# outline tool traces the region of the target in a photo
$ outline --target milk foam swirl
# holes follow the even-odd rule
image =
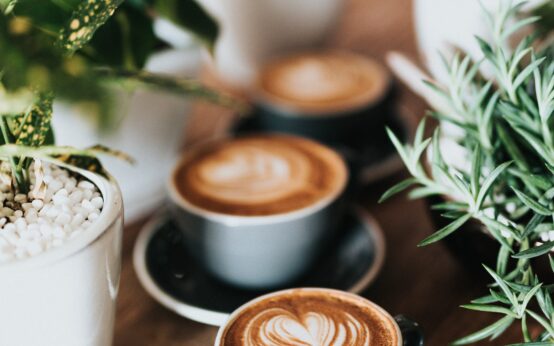
[[[346,181],[346,170],[342,161],[338,155],[328,148],[309,140],[288,136],[264,135],[247,137],[220,142],[192,154],[177,173],[176,177],[178,188],[185,199],[196,206],[220,213],[243,215],[267,215],[297,210],[317,202],[339,192]]]
[[[299,54],[276,60],[263,68],[259,78],[259,84],[262,91],[262,103],[265,101],[278,108],[282,106],[295,109],[308,115],[325,113],[346,111],[350,109],[366,106],[380,100],[384,95],[388,87],[390,78],[384,68],[374,61],[353,53],[336,51],[332,52]]]
[[[234,314],[230,323],[220,334],[218,346],[378,346],[398,346],[401,340],[398,328],[392,318],[378,307],[359,297],[344,292],[322,289],[294,289],[270,295],[252,303]]]
[[[368,327],[346,312],[336,311],[332,316],[321,312],[309,312],[302,316],[297,316],[286,310],[277,308],[262,311],[248,324],[243,332],[245,336],[244,341],[244,346],[279,345],[302,346],[306,345],[317,346],[340,346],[371,345],[371,333]]]

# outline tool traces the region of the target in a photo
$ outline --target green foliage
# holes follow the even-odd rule
[[[177,79],[147,74],[141,71],[148,56],[162,44],[154,35],[152,27],[154,8],[166,9],[170,19],[185,27],[197,30],[206,43],[211,47],[217,35],[217,25],[194,1],[176,2],[133,0],[49,0],[0,0],[0,139],[0,159],[10,162],[15,190],[26,192],[29,187],[29,168],[32,158],[47,158],[100,173],[104,172],[96,154],[107,154],[123,157],[122,153],[99,146],[85,150],[63,147],[53,147],[54,137],[51,127],[53,97],[61,98],[78,104],[96,116],[103,128],[111,125],[112,96],[114,84],[123,84],[127,87],[155,87],[186,95],[194,96],[229,106],[240,107],[239,103],[231,98],[217,93],[190,79]]]
[[[508,1],[501,3],[496,14],[486,12],[493,36],[491,43],[477,37],[484,57],[483,61],[473,62],[470,57],[459,54],[445,64],[450,75],[446,85],[428,81],[429,86],[441,99],[433,114],[443,125],[447,123],[458,128],[462,134],[452,139],[466,152],[465,160],[469,167],[459,168],[453,161],[445,160],[441,152],[441,144],[445,137],[437,129],[432,138],[423,138],[425,121],[420,124],[413,144],[404,146],[390,130],[389,135],[412,177],[385,192],[383,199],[410,187],[416,187],[409,195],[417,197],[436,195],[445,197],[452,202],[442,203],[433,208],[445,211],[444,215],[452,220],[448,225],[422,241],[420,245],[431,244],[459,230],[471,218],[480,222],[487,233],[501,244],[495,269],[485,268],[493,280],[489,295],[477,299],[463,307],[467,309],[503,315],[498,321],[473,334],[456,341],[453,345],[465,345],[488,338],[495,339],[516,321],[520,321],[524,343],[538,345],[554,343],[554,306],[552,300],[552,285],[536,274],[531,259],[548,256],[554,248],[554,242],[542,240],[545,233],[554,230],[554,63],[552,46],[537,50],[536,35],[522,39],[513,50],[506,48],[512,35],[520,29],[539,20],[539,17],[517,17],[523,3],[513,5]],[[533,320],[544,329],[538,338],[532,340],[527,324],[527,320]],[[480,75],[481,67],[485,67],[494,74],[488,80]],[[429,167],[425,166],[423,157],[430,157]],[[554,25],[550,25],[547,32],[552,33]],[[544,8],[553,6],[551,1]]]

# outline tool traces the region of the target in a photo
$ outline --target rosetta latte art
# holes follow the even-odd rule
[[[302,316],[296,316],[285,309],[275,308],[260,312],[258,316],[254,317],[244,330],[244,346],[276,346],[280,345],[301,346],[367,346],[371,345],[371,334],[368,327],[346,312],[336,311],[332,316],[318,312],[309,312]]]
[[[346,168],[341,158],[330,149],[310,140],[282,135],[258,135],[221,141],[191,154],[176,174],[177,186],[182,195],[189,203],[213,212],[238,215],[267,215],[290,212],[309,206],[338,194],[345,184],[347,177]]]

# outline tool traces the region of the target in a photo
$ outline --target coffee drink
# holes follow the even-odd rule
[[[390,78],[385,68],[371,59],[350,52],[338,51],[307,53],[285,57],[274,61],[265,66],[260,73],[259,84],[261,103],[268,103],[273,107],[299,115],[344,115],[355,109],[365,108],[383,99],[389,86]]]
[[[281,135],[257,135],[219,141],[192,151],[182,162],[173,175],[177,189],[185,202],[195,207],[211,212],[229,215],[250,216],[262,216],[280,214],[296,211],[336,197],[343,189],[347,179],[347,171],[342,159],[332,150],[313,141],[296,137]]]
[[[392,317],[378,306],[358,296],[340,291],[325,289],[292,289],[268,295],[255,300],[236,311],[231,317],[227,325],[220,330],[215,346],[235,346],[306,345],[329,346],[334,345],[369,346],[397,346],[401,344],[402,337],[398,326]]]

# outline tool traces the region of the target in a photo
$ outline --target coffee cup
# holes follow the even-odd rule
[[[169,181],[169,193],[175,218],[184,235],[191,252],[205,268],[216,277],[228,283],[246,288],[263,289],[284,285],[304,273],[325,245],[341,212],[342,198],[347,182],[347,168],[342,158],[330,148],[308,139],[288,135],[260,134],[219,140],[202,145],[187,152],[176,166]]]
[[[401,316],[394,318],[382,308],[370,301],[354,294],[336,290],[320,288],[297,288],[272,293],[259,297],[243,305],[233,312],[226,323],[219,328],[214,346],[254,346],[277,345],[318,345],[322,346],[345,345],[423,346],[423,336],[418,325]]]
[[[319,52],[305,52],[278,58],[268,63],[260,70],[257,85],[253,93],[253,97],[255,105],[253,114],[261,130],[290,133],[315,139],[330,144],[347,144],[358,136],[383,132],[389,107],[391,79],[386,68],[373,59],[352,52],[342,51],[321,51]]]

